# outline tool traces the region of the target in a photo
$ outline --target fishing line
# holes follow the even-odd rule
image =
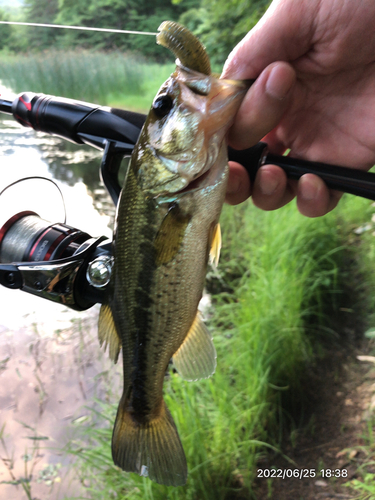
[[[29,176],[17,180],[11,183],[4,188],[0,191],[0,197],[2,196],[4,192],[8,190],[10,188],[22,182],[30,180],[36,180],[34,179],[40,180],[47,181],[53,184],[59,192],[62,202],[64,213],[64,224],[66,224],[67,215],[65,202],[64,197],[60,188],[56,182],[52,179],[40,176]]]
[[[103,32],[116,33],[126,34],[143,35],[147,35],[154,36],[158,33],[150,32],[146,32],[126,30],[114,29],[99,28],[80,26],[63,25],[49,24],[36,23],[22,22],[4,21],[0,21],[0,24],[13,25],[29,26],[36,27],[53,28],[66,29],[80,30],[91,31]]]

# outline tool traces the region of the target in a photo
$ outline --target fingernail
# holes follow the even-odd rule
[[[261,168],[260,168],[257,175],[257,179],[258,185],[263,195],[269,196],[274,194],[278,187],[280,183],[278,179],[270,172]]]
[[[319,195],[320,186],[320,182],[310,175],[306,176],[302,176],[299,182],[299,189],[300,195],[304,200],[309,201],[316,199]]]
[[[285,68],[278,66],[274,66],[271,70],[267,80],[265,88],[267,93],[274,98],[279,100],[283,100],[288,94],[291,89],[294,82],[291,78],[285,78]]]

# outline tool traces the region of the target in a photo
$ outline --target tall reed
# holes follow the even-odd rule
[[[28,91],[66,97],[105,105],[124,102],[131,106],[148,109],[157,90],[173,69],[173,65],[166,65],[162,66],[150,63],[145,60],[134,55],[117,52],[106,53],[85,51],[67,52],[51,50],[43,53],[13,56],[5,55],[1,56],[0,81],[9,87],[16,93]],[[138,99],[140,103],[134,102]]]

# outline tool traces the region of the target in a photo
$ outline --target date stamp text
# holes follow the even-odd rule
[[[282,469],[266,469],[257,469],[257,478],[278,478],[285,479],[294,478],[298,479],[311,478],[348,478],[348,469],[328,469],[294,469],[290,468]]]

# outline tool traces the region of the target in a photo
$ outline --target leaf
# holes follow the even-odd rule
[[[361,355],[356,358],[360,361],[364,362],[368,362],[375,363],[375,356]]]
[[[49,437],[43,436],[27,436],[24,438],[36,441],[43,440],[49,440]]]
[[[364,334],[366,338],[375,338],[375,328],[371,328],[364,333],[366,334]]]
[[[82,415],[84,416],[79,417],[72,421],[73,424],[77,425],[82,423],[88,420],[89,418],[90,417],[86,415]]]

